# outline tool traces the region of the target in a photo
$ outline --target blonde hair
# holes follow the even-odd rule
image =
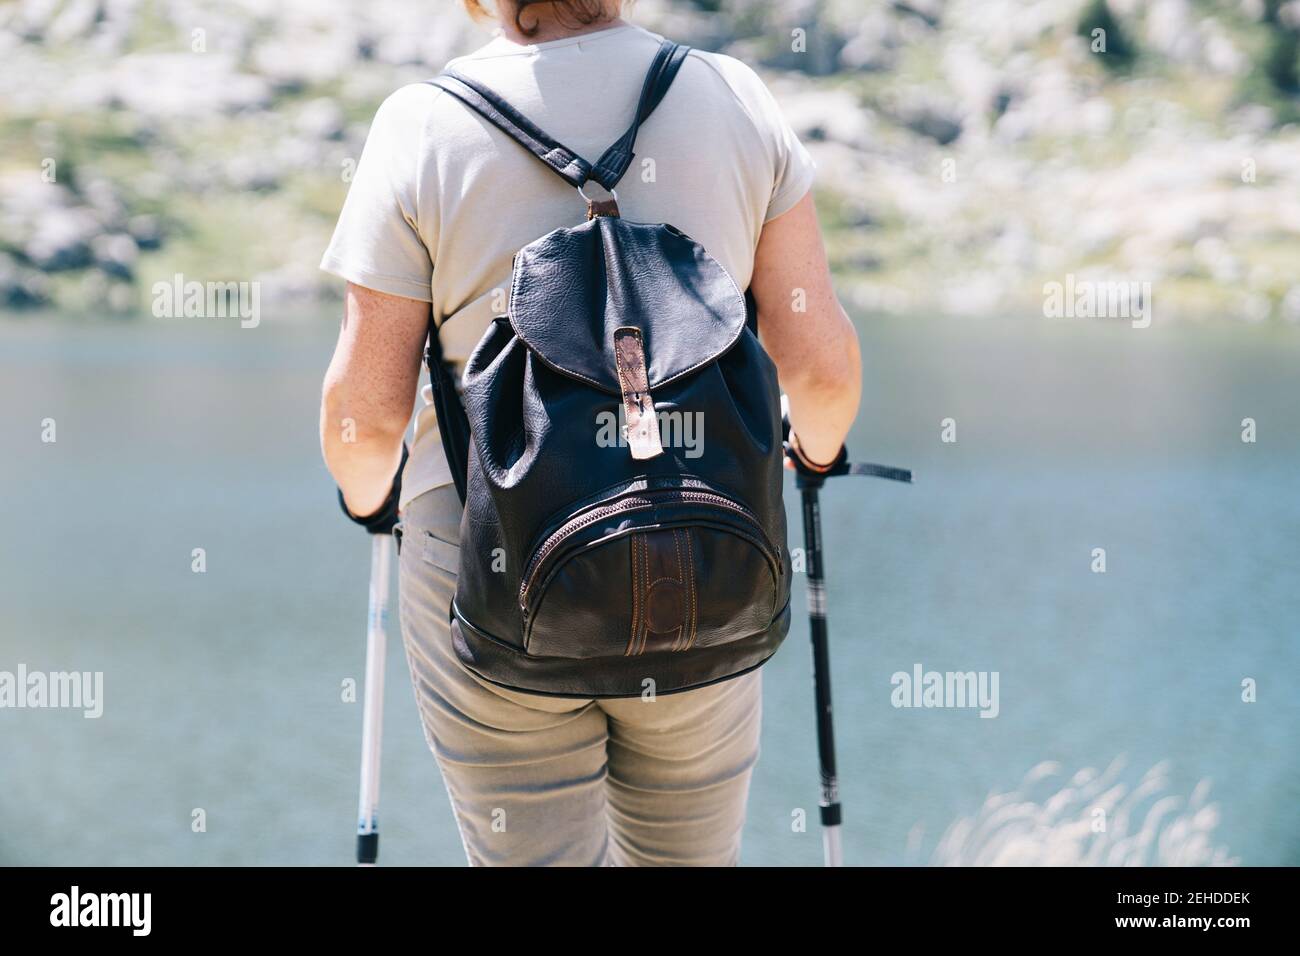
[[[526,28],[522,22],[524,11],[530,7],[548,5],[554,10],[557,20],[570,26],[587,25],[618,17],[624,4],[624,0],[496,0],[497,4],[510,4],[515,8],[514,22],[520,32],[526,36],[533,36],[539,28],[537,21]],[[471,18],[482,21],[495,20],[495,15],[484,6],[482,0],[461,0]]]

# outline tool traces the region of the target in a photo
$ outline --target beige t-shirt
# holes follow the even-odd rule
[[[583,222],[587,206],[573,187],[457,99],[426,83],[397,89],[378,109],[322,268],[355,284],[390,294],[431,302],[445,357],[461,368],[494,316],[505,313],[513,254],[550,230]],[[621,215],[631,221],[670,223],[699,241],[744,290],[750,281],[755,250],[763,223],[790,209],[809,189],[815,172],[811,158],[783,118],[771,94],[748,66],[728,56],[692,50],[662,102],[638,133],[632,165],[616,188]],[[627,24],[582,36],[523,46],[500,37],[448,65],[493,89],[552,137],[591,163],[625,131],[634,113],[644,76],[662,37]],[[451,481],[426,384],[403,480],[402,503]]]

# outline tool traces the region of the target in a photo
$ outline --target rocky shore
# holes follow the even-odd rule
[[[841,294],[857,311],[1041,314],[1044,283],[1081,279],[1151,283],[1159,321],[1205,317],[1300,322],[1300,89],[1294,88],[1300,0],[1150,0],[892,0],[638,0],[631,19],[694,45],[733,54],[760,69],[819,165],[818,196]],[[151,282],[178,273],[214,280],[259,282],[266,305],[303,308],[337,295],[336,284],[315,271],[374,110],[384,95],[486,39],[453,2],[310,0],[199,2],[192,0],[21,0],[0,11],[0,308],[9,314],[49,307],[74,313],[145,315]]]

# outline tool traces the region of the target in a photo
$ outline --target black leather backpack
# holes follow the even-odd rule
[[[774,653],[788,630],[790,574],[782,493],[782,430],[776,369],[757,339],[753,301],[699,244],[671,225],[636,223],[619,218],[613,189],[631,162],[637,129],[663,99],[688,50],[666,40],[651,64],[631,128],[593,165],[559,144],[490,90],[451,71],[430,80],[529,150],[580,192],[593,179],[614,198],[588,201],[588,221],[547,233],[515,254],[507,314],[495,319],[469,359],[460,397],[431,328],[428,359],[445,449],[464,507],[459,580],[450,617],[456,654],[474,673],[502,686],[555,696],[618,697],[685,690],[734,677],[758,667]]]

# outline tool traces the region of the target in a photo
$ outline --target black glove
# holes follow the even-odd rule
[[[363,517],[356,516],[347,508],[341,488],[338,492],[339,505],[349,519],[365,528],[371,534],[391,534],[398,521],[398,505],[400,497],[402,472],[409,455],[408,447],[403,442],[401,461],[395,474],[390,492],[384,502],[373,514]]]

